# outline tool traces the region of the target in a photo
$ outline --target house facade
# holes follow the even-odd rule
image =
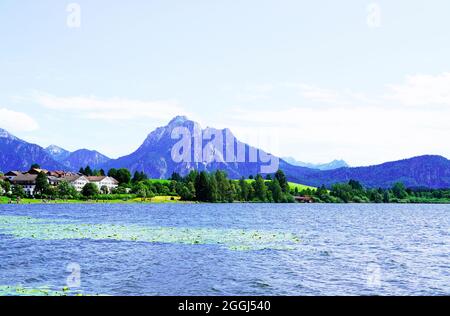
[[[82,175],[74,175],[76,176],[71,176],[61,177],[62,181],[66,181],[70,184],[75,187],[75,189],[79,192],[81,192],[85,185],[89,183],[90,182],[86,176]]]
[[[17,186],[18,185],[22,186],[26,194],[30,196],[34,195],[36,184],[37,175],[31,174],[20,174],[12,179],[10,181],[13,186]]]
[[[33,196],[36,186],[36,182],[37,176],[41,173],[46,174],[48,182],[50,186],[57,187],[61,182],[66,181],[71,185],[79,192],[81,192],[86,184],[93,183],[101,190],[103,188],[107,188],[107,193],[111,193],[119,184],[117,180],[111,177],[104,176],[94,177],[87,177],[81,174],[61,171],[49,171],[35,168],[28,171],[29,172],[11,171],[3,176],[14,186],[19,185],[23,187],[27,195]]]
[[[99,190],[102,191],[102,188],[107,188],[107,193],[111,193],[114,189],[118,187],[119,184],[117,180],[111,177],[105,176],[91,176],[87,178],[91,184],[92,183],[96,184]]]
[[[22,175],[23,173],[19,171],[11,171],[7,172],[4,176],[10,181],[11,181],[16,177],[19,175]]]

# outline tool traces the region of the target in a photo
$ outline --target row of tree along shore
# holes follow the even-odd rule
[[[450,190],[414,189],[407,188],[401,183],[397,183],[388,189],[366,189],[357,181],[351,180],[347,183],[333,185],[329,188],[322,186],[318,188],[304,187],[289,183],[283,171],[279,170],[274,175],[267,175],[264,179],[261,175],[251,176],[247,179],[233,180],[228,178],[227,174],[223,171],[207,172],[192,171],[184,177],[175,172],[168,180],[148,179],[147,175],[142,172],[135,172],[133,177],[128,169],[110,169],[107,174],[102,170],[93,170],[89,166],[80,169],[79,173],[87,176],[106,175],[115,179],[120,183],[110,194],[105,194],[95,185],[91,183],[86,184],[80,192],[64,180],[55,187],[49,185],[45,174],[39,174],[36,180],[35,199],[58,200],[100,200],[107,201],[122,200],[126,201],[139,199],[143,201],[159,196],[177,197],[183,201],[219,203],[244,202],[277,203],[292,203],[296,202],[321,203],[450,203]],[[11,199],[22,199],[27,197],[25,192],[21,186],[12,186],[6,180],[0,180],[0,194]]]

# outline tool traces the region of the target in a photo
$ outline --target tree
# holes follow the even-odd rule
[[[363,186],[357,181],[355,180],[351,180],[350,179],[349,184],[352,188],[353,190],[358,191],[364,191],[364,190]]]
[[[105,176],[106,175],[104,169],[100,169],[99,174],[101,176]]]
[[[271,181],[270,180],[269,189],[271,191],[272,199],[275,203],[279,203],[283,201],[283,192],[281,187],[277,179],[275,179]]]
[[[281,188],[284,193],[289,193],[289,187],[286,176],[282,170],[278,170],[275,174],[275,179],[277,179]]]
[[[131,180],[131,174],[128,169],[123,168],[116,170],[115,177],[112,178],[115,178],[119,183],[120,184],[129,184]]]
[[[353,191],[352,187],[348,184],[334,184],[331,189],[331,194],[336,197],[340,199],[344,202],[347,203],[352,201],[353,196],[352,191]]]
[[[31,165],[31,169],[41,169],[40,165],[36,163],[35,163]]]
[[[57,193],[60,198],[64,199],[75,198],[78,196],[78,192],[76,191],[75,187],[66,181],[63,181],[59,183],[57,187]]]
[[[405,187],[403,183],[398,182],[397,184],[396,182],[392,188],[392,191],[395,197],[399,199],[405,199],[408,195],[406,191]]]
[[[136,194],[138,197],[142,198],[146,198],[149,194],[149,189],[145,184],[144,182],[140,182],[136,184],[135,184],[132,190],[132,192]]]
[[[143,172],[141,172],[135,171],[132,181],[132,183],[137,183],[148,179],[147,175]]]
[[[89,165],[83,170],[85,171],[84,175],[87,176],[92,176],[93,174],[93,172]]]
[[[181,198],[182,200],[186,201],[190,201],[194,199],[195,197],[195,189],[192,182],[190,182],[187,184],[179,182],[177,184],[177,193]]]
[[[264,179],[263,179],[261,175],[258,174],[254,183],[255,197],[258,200],[262,202],[266,202],[267,200],[267,190]]]
[[[8,194],[11,190],[11,186],[9,182],[8,181],[4,181],[0,180],[0,195],[3,194]]]
[[[191,182],[195,184],[196,179],[198,175],[198,171],[196,170],[191,170],[185,179],[185,182]]]
[[[240,200],[243,201],[249,201],[250,199],[250,186],[248,182],[242,177],[239,181],[240,191]]]
[[[217,188],[218,194],[217,196],[219,201],[226,202],[233,200],[232,193],[231,185],[229,181],[225,172],[218,170],[217,170],[214,175],[215,179],[217,183]]]
[[[109,188],[105,185],[103,185],[100,189],[101,193],[107,195],[105,194],[109,194]]]
[[[326,195],[328,194],[328,190],[326,189],[325,185],[323,185],[316,190],[316,195],[320,197],[321,196]]]
[[[117,175],[117,169],[113,168],[111,168],[108,172],[107,174],[108,176],[116,179]]]
[[[56,199],[58,197],[58,193],[57,188],[52,186],[48,186],[45,190],[44,192],[45,196],[52,199]]]
[[[390,203],[390,196],[388,191],[386,190],[383,195],[383,203]]]
[[[197,176],[195,183],[195,189],[198,202],[199,201],[205,202],[209,201],[209,182],[208,175],[205,171],[201,171]]]
[[[26,195],[26,193],[23,187],[24,186],[18,185],[14,185],[12,189],[12,195],[15,197],[24,198]]]
[[[48,191],[49,187],[49,184],[47,176],[44,172],[40,172],[37,176],[36,180],[36,184],[35,188],[34,193],[41,196]]]
[[[180,182],[182,181],[182,178],[179,173],[175,172],[173,172],[170,178],[170,180]]]
[[[85,175],[85,170],[82,166],[79,170],[79,173]]]
[[[92,183],[88,183],[83,187],[82,192],[83,196],[88,197],[93,197],[99,194],[100,193],[98,188],[96,184]]]
[[[382,203],[383,201],[383,195],[378,191],[380,190],[368,190],[369,200],[375,203]]]
[[[214,175],[209,175],[208,190],[208,201],[214,203],[220,201],[220,197],[219,193],[218,186],[216,179]]]

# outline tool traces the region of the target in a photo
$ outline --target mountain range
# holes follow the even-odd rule
[[[168,125],[158,128],[149,134],[141,146],[131,154],[115,159],[111,159],[96,151],[83,149],[71,152],[54,145],[50,146],[45,149],[38,145],[29,143],[16,137],[0,128],[0,171],[25,170],[35,163],[46,169],[76,171],[88,165],[93,169],[128,168],[131,172],[143,171],[151,178],[169,178],[173,171],[185,175],[191,170],[208,171],[223,170],[232,178],[246,177],[260,173],[273,173],[264,169],[276,159],[279,163],[278,167],[284,171],[290,181],[313,186],[330,185],[340,182],[346,182],[352,179],[357,180],[367,187],[390,187],[396,182],[402,182],[409,187],[450,188],[450,161],[444,157],[428,155],[366,167],[350,167],[343,161],[334,161],[328,164],[315,165],[298,162],[293,159],[279,159],[263,151],[237,140],[229,129],[201,128],[199,124],[181,115],[171,120]],[[183,135],[189,142],[198,145],[179,148]],[[174,153],[191,159],[173,159]],[[237,159],[239,155],[229,156],[230,147],[233,153],[241,153],[240,159]],[[178,131],[174,138],[173,131]],[[227,142],[231,138],[233,143]]]
[[[72,152],[70,152],[62,148],[55,145],[51,145],[45,149],[48,154],[55,160],[59,162],[65,166],[65,169],[73,171],[78,171],[82,167],[90,166],[93,169],[100,169],[103,165],[111,160],[111,159],[97,151],[93,150],[82,149]]]
[[[284,157],[283,160],[292,165],[296,166],[305,167],[313,169],[326,170],[332,170],[336,169],[349,167],[349,165],[343,160],[334,160],[328,163],[321,164],[317,164],[309,163],[298,161],[294,158],[290,157]]]
[[[63,165],[55,160],[43,148],[38,145],[26,142],[16,137],[4,130],[0,129],[0,171],[21,170],[26,170],[30,168],[31,164],[36,163],[49,169],[58,170],[64,169]]]
[[[191,161],[187,162],[175,162],[172,158],[172,148],[180,141],[171,137],[173,129],[183,129],[189,133],[189,141],[192,145],[197,141],[195,136],[216,135],[224,139],[227,137],[234,137],[230,130],[226,129],[220,130],[208,127],[203,130],[199,124],[182,116],[178,116],[171,120],[167,126],[161,127],[150,133],[142,145],[136,151],[131,154],[109,162],[105,164],[105,170],[112,168],[119,168],[123,167],[133,171],[143,171],[152,178],[168,178],[174,172],[184,175],[188,174],[190,170],[209,171],[222,170],[226,172],[230,178],[236,178],[245,177],[259,173],[264,164],[260,161],[249,162],[249,152],[259,150],[237,140],[234,143],[234,149],[242,148],[245,153],[245,162],[228,162],[224,154],[226,150],[226,146],[225,141],[220,147],[204,140],[200,140],[201,154],[200,159],[195,159],[197,155],[193,145],[190,152]],[[211,153],[216,158],[211,162],[205,162],[203,158],[203,153]],[[260,156],[267,154],[263,151],[259,151]]]

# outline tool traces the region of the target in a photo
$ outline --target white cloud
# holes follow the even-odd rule
[[[25,113],[9,110],[5,108],[0,108],[0,127],[7,130],[11,132],[33,131],[39,128],[38,123],[31,117]]]
[[[219,123],[230,128],[245,141],[252,142],[251,129],[268,130],[270,135],[274,129],[277,135],[281,135],[278,143],[281,150],[276,154],[284,156],[290,155],[304,161],[319,162],[340,158],[344,158],[353,165],[363,165],[379,163],[389,160],[395,160],[425,154],[436,154],[450,157],[450,125],[447,121],[450,117],[450,72],[437,75],[416,75],[408,76],[399,83],[384,86],[384,90],[377,94],[371,94],[364,92],[356,92],[350,89],[330,89],[306,83],[281,83],[274,86],[278,88],[287,88],[301,96],[292,105],[292,96],[284,105],[273,99],[274,106],[253,108],[239,106],[221,115]]]
[[[300,90],[300,94],[306,99],[318,102],[336,104],[334,103],[339,103],[343,102],[341,94],[336,91],[327,89],[320,88],[312,85],[304,84],[299,84],[298,87]]]
[[[269,83],[264,83],[266,84],[251,84],[253,85],[248,84],[243,87],[242,91],[237,94],[236,98],[240,101],[255,101],[268,99],[270,94],[275,89],[274,85]]]
[[[419,75],[407,76],[404,83],[400,84],[388,85],[389,91],[387,98],[388,99],[400,102],[402,105],[411,106],[450,106],[450,73],[447,72],[436,76],[430,75]]]
[[[450,109],[437,112],[420,109],[406,110],[400,107],[394,108],[370,106],[344,106],[331,108],[319,107],[293,107],[285,109],[252,111],[240,109],[235,109],[228,118],[223,117],[223,124],[227,124],[236,135],[246,141],[253,141],[248,136],[251,129],[262,130],[277,131],[274,135],[279,135],[277,152],[275,154],[283,156],[294,156],[300,160],[315,162],[326,161],[339,158],[344,158],[353,165],[363,165],[380,163],[389,160],[396,160],[424,154],[438,154],[450,156],[450,143],[448,137],[450,133],[450,126],[447,121],[450,116]]]
[[[381,103],[378,99],[367,96],[364,92],[356,92],[350,89],[343,89],[343,90],[323,88],[315,85],[304,83],[283,83],[281,86],[288,88],[297,90],[301,97],[307,101],[311,101],[315,103],[329,105],[346,106],[366,104],[367,105],[375,105]]]
[[[99,120],[130,120],[142,118],[149,118],[163,120],[169,119],[177,115],[184,114],[188,114],[179,105],[176,101],[171,100],[153,101],[145,101],[117,98],[102,99],[92,96],[59,97],[46,93],[33,93],[33,100],[44,107],[53,110],[71,112],[76,113],[85,118]]]

